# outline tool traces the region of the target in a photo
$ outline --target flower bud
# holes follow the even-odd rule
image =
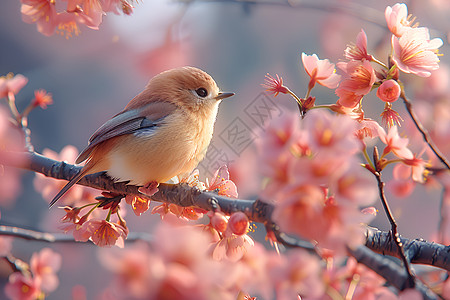
[[[392,102],[396,101],[399,97],[401,92],[401,88],[399,84],[394,80],[390,79],[385,81],[378,87],[377,91],[377,95],[382,101],[387,102]]]
[[[247,216],[242,212],[237,212],[233,213],[228,221],[228,226],[229,228],[232,232],[233,233],[237,235],[242,235],[246,234],[249,228],[249,221]]]

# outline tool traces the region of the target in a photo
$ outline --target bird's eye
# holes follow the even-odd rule
[[[198,96],[203,98],[207,96],[208,94],[207,90],[204,88],[199,88],[196,90],[194,91],[196,92]]]

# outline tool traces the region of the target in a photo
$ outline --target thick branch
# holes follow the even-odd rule
[[[399,237],[403,245],[404,253],[408,260],[412,263],[431,265],[450,271],[450,246],[446,246],[432,242],[428,242],[421,239],[410,239]],[[397,246],[390,233],[373,228],[368,228],[366,234],[366,246],[375,252],[385,255],[399,257]]]

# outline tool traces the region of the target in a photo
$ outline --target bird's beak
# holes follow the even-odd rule
[[[236,94],[234,93],[229,93],[219,92],[217,96],[214,98],[217,100],[221,100],[232,96]]]

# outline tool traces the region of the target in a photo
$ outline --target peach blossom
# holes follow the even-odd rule
[[[395,36],[400,37],[409,29],[412,27],[415,18],[411,19],[411,16],[408,15],[408,10],[406,4],[402,3],[398,3],[391,7],[387,6],[385,10],[385,16],[388,28]]]
[[[110,247],[115,245],[120,248],[124,248],[124,241],[128,234],[128,229],[121,225],[103,220],[95,219],[91,219],[86,222],[81,226],[80,233],[85,233],[84,239],[88,235],[90,235],[90,238],[95,245],[102,247]]]
[[[42,194],[42,196],[46,201],[50,202],[51,200],[67,182],[67,181],[50,178],[38,173],[36,173],[33,183],[35,189]],[[99,193],[97,190],[79,185],[76,185],[68,191],[61,199],[63,204],[74,205],[85,204],[92,201],[95,195]],[[45,156],[60,161],[66,161],[70,163],[73,163],[78,155],[78,151],[74,146],[68,145],[63,148],[59,154],[49,149],[44,149],[42,153]]]
[[[268,264],[268,271],[271,281],[275,288],[276,296],[276,300],[307,299],[321,299],[325,292],[324,284],[320,275],[321,271],[319,260],[317,257],[310,254],[305,250],[299,249],[289,251],[286,255],[284,255],[278,258],[272,255]]]
[[[407,147],[409,142],[409,138],[401,138],[399,135],[397,126],[393,126],[389,128],[387,135],[383,128],[380,129],[380,136],[379,134],[380,139],[386,146],[384,150],[382,155],[384,156],[391,152],[398,157],[404,159],[413,159],[413,153]]]
[[[240,235],[246,234],[248,232],[249,228],[249,220],[246,214],[242,212],[236,212],[232,213],[228,221],[228,226],[233,234]]]
[[[34,253],[31,258],[30,263],[30,268],[32,273],[34,277],[39,283],[40,287],[43,291],[47,293],[52,292],[58,287],[59,281],[56,272],[58,272],[61,266],[62,258],[61,260],[61,255],[55,252],[49,248],[44,248],[38,253]]]
[[[283,85],[283,79],[276,74],[276,80],[273,76],[272,78],[268,72],[265,77],[265,83],[261,85],[268,91],[268,92],[273,94],[275,98],[280,93],[287,94],[290,92],[288,88],[287,87]]]
[[[148,210],[150,206],[151,200],[133,196],[127,195],[125,198],[127,204],[131,205],[132,209],[136,216],[140,216],[140,215]]]
[[[39,282],[34,278],[28,277],[18,272],[13,272],[9,277],[9,281],[6,285],[4,289],[5,294],[9,299],[14,300],[34,300],[39,298],[42,293],[39,288]]]
[[[436,70],[439,68],[438,48],[443,45],[443,41],[439,38],[430,39],[428,28],[420,27],[422,28],[413,28],[409,29],[399,38],[392,36],[391,42],[394,53],[392,59],[400,70],[406,73],[411,73],[423,77],[428,77],[431,75],[431,71]]]
[[[320,152],[331,152],[336,156],[344,154],[350,156],[355,153],[360,149],[359,143],[354,135],[356,128],[356,122],[347,116],[341,115],[334,115],[324,110],[316,110],[308,113],[302,123],[305,131],[308,133],[308,144],[313,154]]]
[[[363,60],[359,61],[339,62],[337,65],[339,69],[343,72],[343,79],[340,84],[339,88],[336,90],[344,89],[353,92],[358,95],[364,95],[368,94],[371,90],[374,83],[376,79],[375,72],[369,60]]]
[[[8,96],[9,92],[15,95],[27,84],[28,80],[26,77],[20,74],[13,76],[13,74],[8,74],[8,75],[0,77],[0,98],[4,98]]]
[[[232,234],[230,231],[225,231],[223,238],[217,243],[212,245],[212,255],[213,259],[218,261],[227,260],[234,262],[240,260],[250,247],[254,246],[254,241],[247,234],[239,235]]]
[[[236,185],[229,179],[229,174],[227,166],[223,165],[215,172],[210,182],[206,179],[206,191],[217,191],[218,195],[223,195],[228,197],[237,198],[238,194]]]
[[[316,54],[307,55],[303,52],[301,57],[305,70],[310,77],[310,81],[308,87],[310,90],[314,87],[316,83],[318,83],[326,87],[333,89],[337,87],[339,83],[341,76],[335,73],[335,66],[332,62],[331,64],[328,59],[320,60]]]
[[[58,25],[56,9],[55,8],[55,1],[49,0],[21,0],[22,4],[21,9],[22,16],[22,20],[27,23],[36,23],[38,31],[43,34],[47,36],[51,36],[55,31]]]
[[[378,87],[377,91],[377,95],[382,101],[387,102],[392,102],[396,101],[399,97],[401,92],[401,88],[397,81],[393,80],[394,79],[390,79],[385,81]]]
[[[349,60],[362,60],[364,59],[370,61],[372,60],[372,56],[367,53],[367,36],[363,29],[361,29],[360,33],[358,33],[356,40],[356,44],[351,44],[347,46],[347,47],[344,51],[344,56]]]

